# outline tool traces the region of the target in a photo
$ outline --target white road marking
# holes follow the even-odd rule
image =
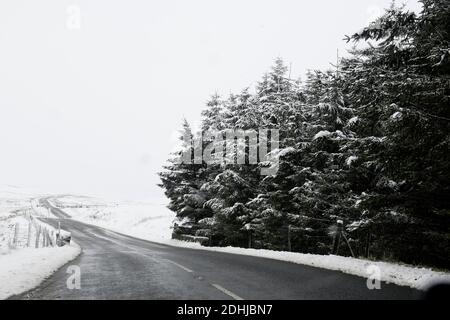
[[[123,247],[130,250],[131,251],[123,252],[126,253],[130,253],[139,255],[143,256],[147,258],[151,258],[147,255],[136,251],[135,248],[129,246],[106,237],[104,237],[95,233],[91,231],[86,231],[89,233],[97,237],[108,241]],[[180,268],[189,273],[193,273],[194,271],[186,267],[171,260],[167,259],[165,259],[167,262],[172,264]],[[156,260],[153,258],[152,258],[152,259]]]
[[[186,272],[193,273],[194,271],[186,267],[171,260],[168,260],[167,258],[167,262],[168,262],[186,271]]]
[[[214,287],[220,291],[231,297],[236,300],[245,300],[242,298],[230,291],[217,284],[210,284]]]
[[[133,239],[128,236],[103,228],[99,227],[105,233],[109,235],[117,238],[121,238],[127,241],[133,240],[142,241],[144,242],[148,240],[142,239]],[[150,242],[152,246],[159,248],[165,248],[165,247],[155,243],[151,241],[147,241]]]
[[[127,245],[114,240],[113,239],[102,236],[94,232],[89,230],[90,231],[85,231],[85,233],[89,233],[94,236],[96,237],[110,242],[128,249],[133,250],[135,249]]]

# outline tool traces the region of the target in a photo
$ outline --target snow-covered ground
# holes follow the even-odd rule
[[[165,204],[155,204],[131,202],[110,203],[103,200],[89,197],[67,195],[50,199],[50,202],[54,205],[61,208],[74,219],[91,224],[136,237],[157,242],[167,242],[171,240],[171,226],[176,215],[166,208]]]
[[[429,268],[424,268],[385,262],[377,262],[368,260],[329,255],[317,255],[230,247],[204,247],[197,243],[186,242],[171,239],[171,226],[175,215],[162,205],[136,204],[108,204],[96,199],[80,197],[80,198],[68,196],[64,198],[58,198],[53,200],[55,204],[60,206],[75,219],[88,223],[96,225],[136,237],[169,245],[196,249],[247,255],[279,260],[338,271],[367,278],[375,275],[379,269],[381,281],[424,290],[432,283],[440,281],[450,282],[450,273],[435,271]],[[82,204],[82,208],[70,208],[70,206],[78,206]],[[373,269],[375,265],[378,269]]]
[[[12,295],[23,293],[39,285],[44,280],[65,264],[78,256],[81,251],[79,246],[72,242],[70,246],[58,247],[49,247],[36,249],[34,248],[24,248],[16,250],[12,250],[9,254],[0,255],[0,300],[5,299]]]
[[[4,299],[12,295],[21,293],[31,289],[38,285],[59,268],[76,257],[82,251],[74,242],[70,246],[60,247],[42,247],[42,236],[38,244],[39,248],[35,248],[36,242],[36,228],[40,227],[53,233],[54,242],[55,230],[50,226],[45,224],[34,218],[37,216],[48,217],[49,213],[45,208],[39,207],[37,199],[43,195],[37,192],[10,186],[0,186],[0,299]]]

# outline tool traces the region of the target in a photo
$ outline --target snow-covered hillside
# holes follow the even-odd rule
[[[132,202],[110,202],[100,199],[91,197],[68,195],[50,198],[49,202],[55,206],[60,208],[74,219],[87,223],[110,229],[114,231],[149,240],[159,242],[165,242],[171,240],[171,226],[176,215],[166,208],[165,204],[155,204]]]

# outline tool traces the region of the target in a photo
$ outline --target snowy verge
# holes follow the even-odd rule
[[[278,260],[321,268],[331,270],[339,271],[349,274],[369,278],[374,272],[373,266],[379,267],[380,273],[380,280],[387,283],[391,283],[402,286],[407,286],[416,289],[425,290],[435,283],[445,282],[450,284],[450,273],[435,271],[431,269],[406,265],[360,259],[355,258],[331,255],[319,255],[267,250],[263,249],[252,249],[232,247],[204,247],[197,243],[186,242],[172,239],[172,240],[161,242],[165,244],[180,247],[202,250],[244,255]]]
[[[0,300],[8,298],[10,296],[22,293],[32,289],[38,285],[65,264],[74,259],[81,253],[81,249],[76,243],[72,242],[71,245],[60,247],[51,247],[35,249],[36,248],[25,248],[16,250],[12,250],[9,254],[0,255]]]

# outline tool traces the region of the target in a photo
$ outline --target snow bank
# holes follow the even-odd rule
[[[12,295],[20,294],[36,287],[44,280],[61,267],[68,262],[74,259],[80,254],[81,250],[79,246],[72,242],[71,246],[41,248],[37,249],[31,248],[26,248],[12,251],[8,254],[0,255],[0,299],[5,299]]]
[[[262,249],[251,249],[231,247],[204,247],[197,243],[193,243],[176,240],[168,240],[165,244],[181,247],[203,250],[236,254],[279,260],[326,269],[339,271],[350,274],[367,278],[372,274],[373,270],[369,272],[368,267],[373,266],[379,267],[381,272],[381,281],[402,286],[407,286],[421,290],[425,290],[434,283],[441,282],[450,282],[450,273],[438,272],[428,268],[422,268],[385,262],[374,261],[331,255],[318,255],[266,250]]]

